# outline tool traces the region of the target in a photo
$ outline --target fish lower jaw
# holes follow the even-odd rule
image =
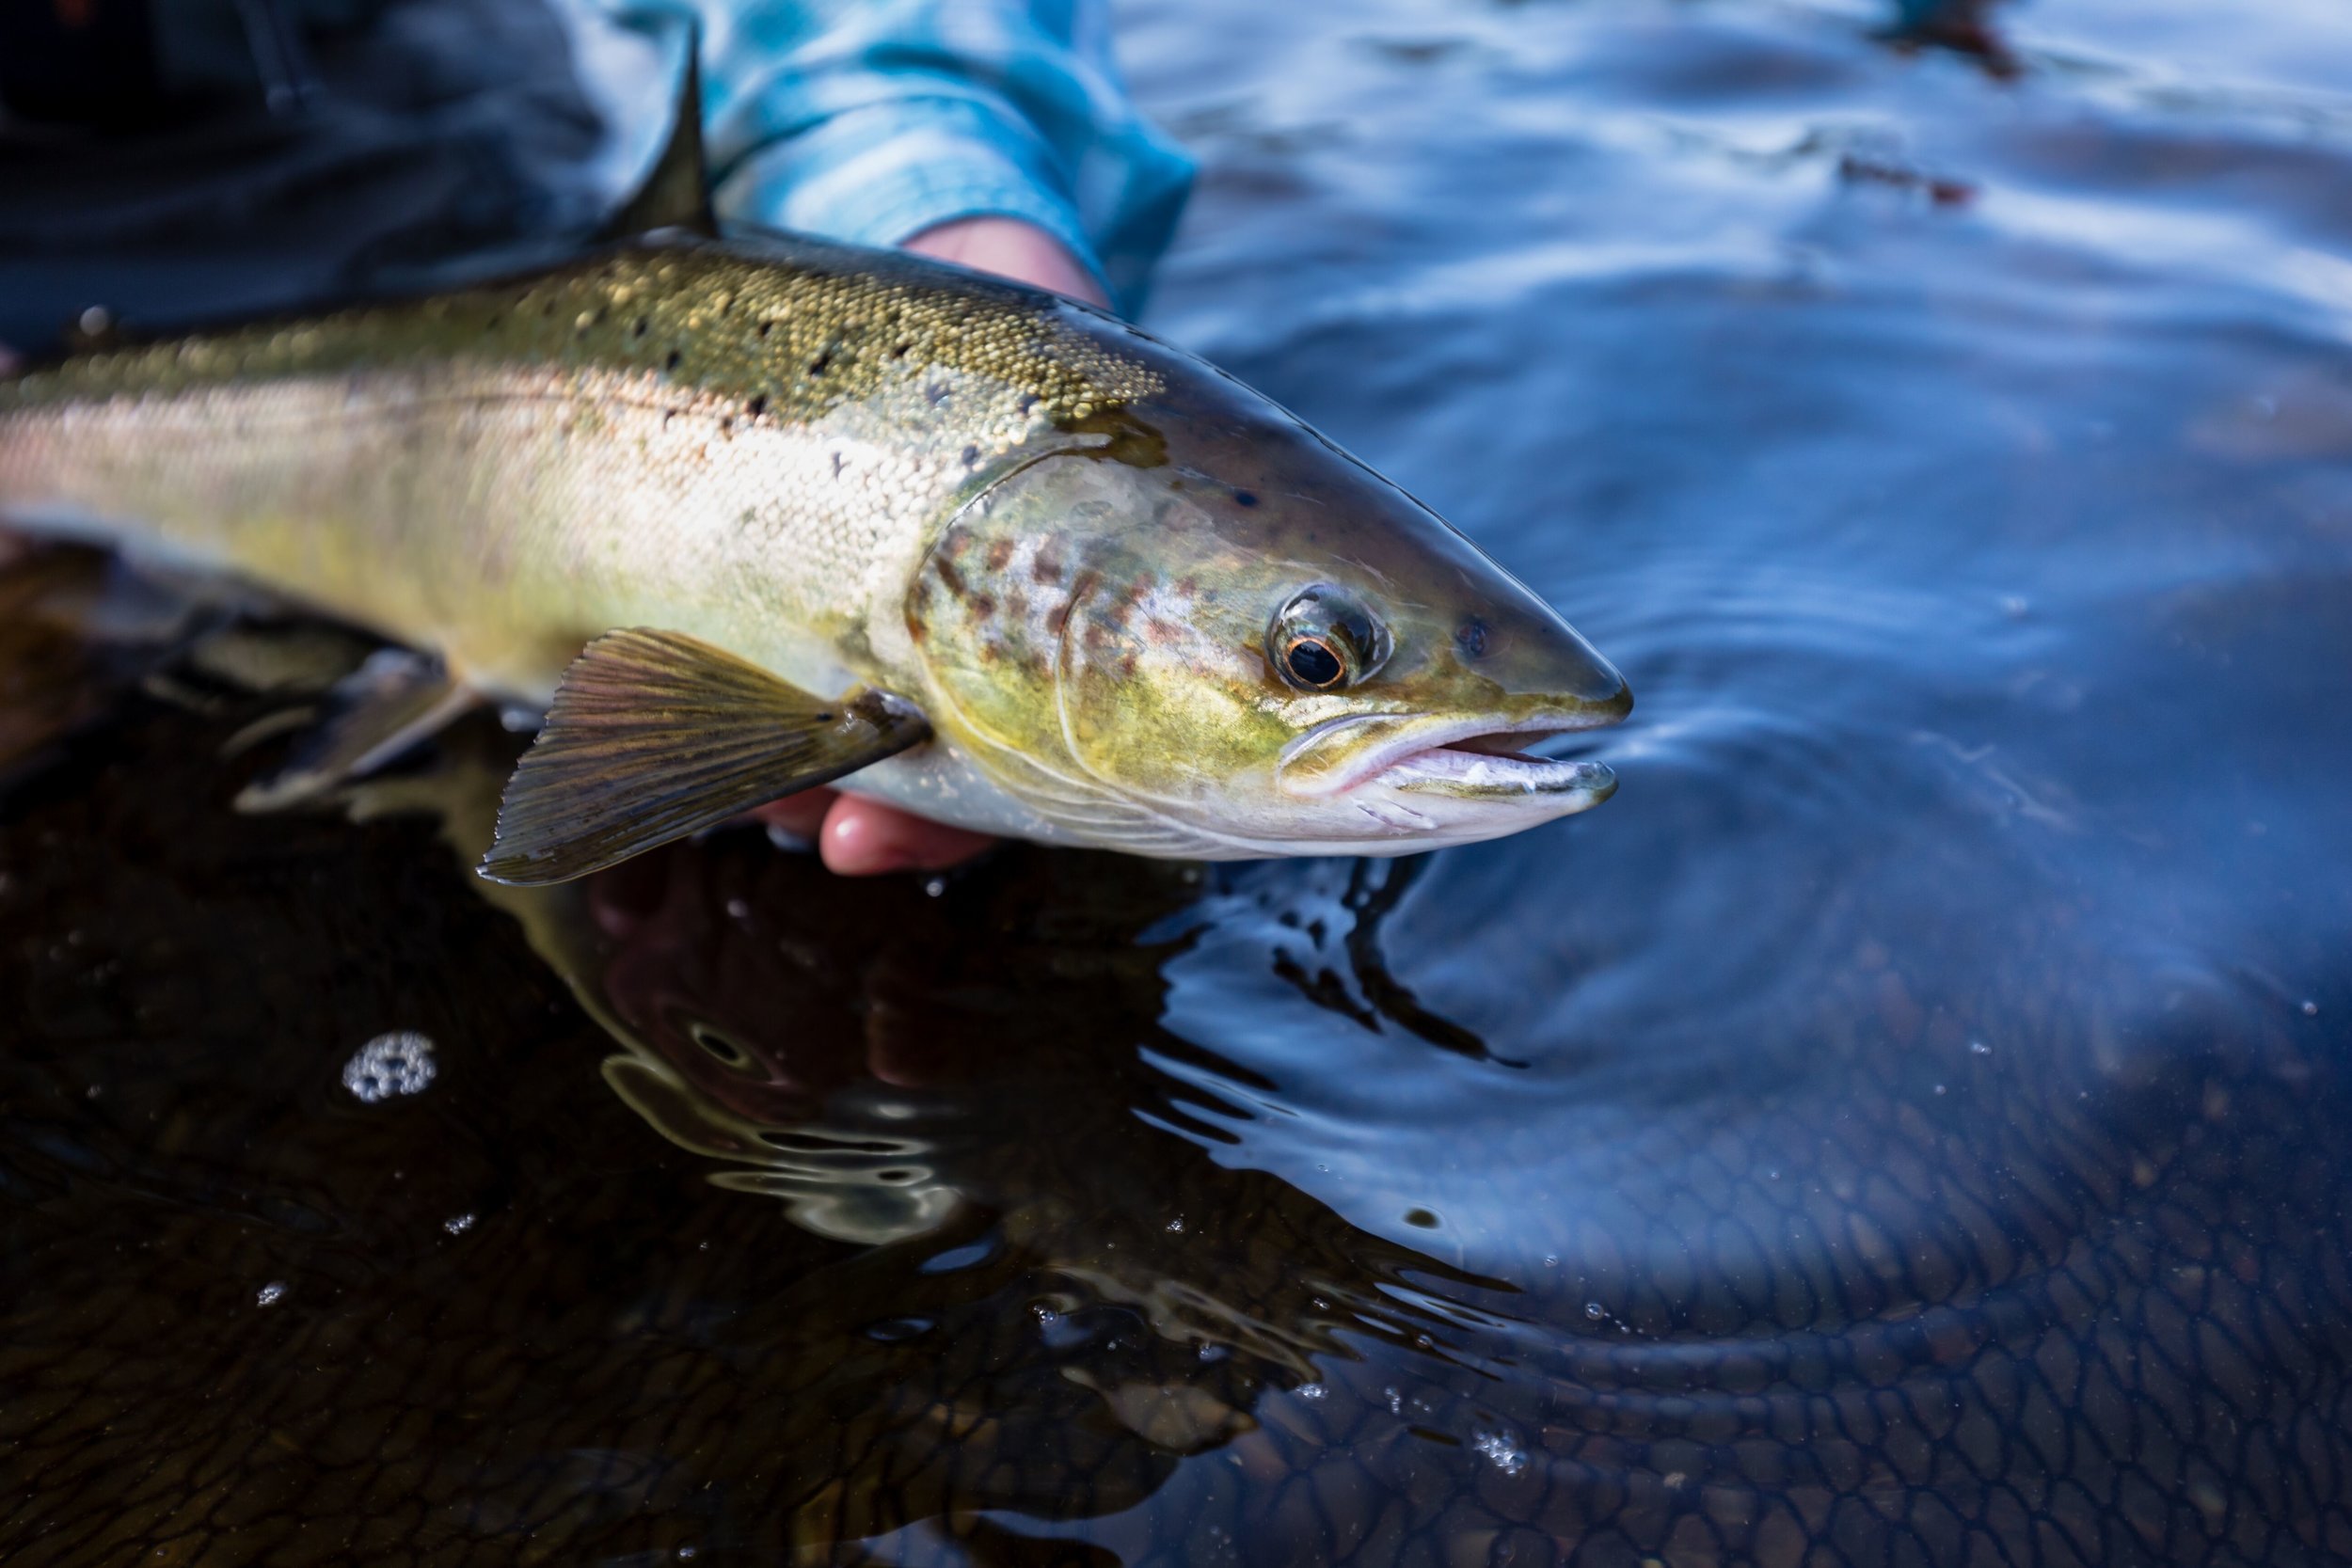
[[[1496,718],[1427,719],[1406,722],[1344,758],[1324,762],[1315,754],[1366,725],[1376,726],[1401,717],[1385,714],[1350,716],[1321,724],[1289,748],[1276,769],[1277,787],[1299,800],[1330,799],[1361,801],[1370,790],[1406,787],[1493,800],[1597,791],[1586,804],[1598,804],[1613,787],[1613,775],[1599,764],[1567,764],[1524,755],[1521,750],[1570,733],[1616,723],[1623,716],[1621,709],[1562,708],[1531,715],[1516,721]]]
[[[1508,752],[1495,752],[1460,746],[1439,746],[1410,753],[1391,764],[1367,784],[1414,795],[1502,802],[1533,798],[1542,800],[1547,816],[1565,815],[1602,803],[1615,792],[1617,780],[1608,766],[1593,761],[1544,759]]]

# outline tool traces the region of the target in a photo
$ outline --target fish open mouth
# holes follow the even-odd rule
[[[1486,732],[1410,752],[1390,762],[1372,778],[1399,789],[1465,799],[1503,800],[1525,797],[1586,797],[1582,805],[1597,805],[1614,793],[1617,782],[1613,770],[1599,762],[1543,757],[1525,750],[1565,732],[1561,730]]]
[[[1346,794],[1371,786],[1420,794],[1498,801],[1542,799],[1556,816],[1599,803],[1613,792],[1616,781],[1611,769],[1597,762],[1545,757],[1533,749],[1555,738],[1616,722],[1623,715],[1622,705],[1590,709],[1564,708],[1534,714],[1520,721],[1379,713],[1343,716],[1318,725],[1287,747],[1277,772],[1283,789],[1305,798]]]

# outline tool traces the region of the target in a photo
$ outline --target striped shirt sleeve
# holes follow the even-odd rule
[[[676,0],[700,25],[707,152],[722,217],[887,246],[952,218],[989,214],[1022,218],[1051,233],[1094,272],[1118,308],[1131,314],[1139,307],[1151,269],[1168,244],[1192,182],[1191,161],[1137,113],[1116,71],[1102,0]]]

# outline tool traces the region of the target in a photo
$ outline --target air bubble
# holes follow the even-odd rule
[[[410,1031],[396,1031],[377,1036],[365,1043],[343,1068],[342,1081],[346,1088],[362,1102],[373,1104],[392,1098],[418,1094],[430,1085],[437,1075],[434,1043],[425,1036]]]
[[[1502,1432],[1481,1431],[1473,1435],[1472,1448],[1507,1475],[1515,1476],[1526,1467],[1527,1455],[1509,1435]]]
[[[257,1292],[257,1305],[263,1307],[271,1307],[283,1298],[287,1290],[285,1283],[280,1281],[273,1281],[262,1286]]]

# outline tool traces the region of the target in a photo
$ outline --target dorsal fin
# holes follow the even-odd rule
[[[698,40],[693,29],[687,28],[679,89],[667,142],[637,193],[612,217],[604,230],[604,239],[625,239],[660,230],[683,230],[707,237],[717,236],[717,224],[709,200],[701,131],[702,104],[699,80]]]

